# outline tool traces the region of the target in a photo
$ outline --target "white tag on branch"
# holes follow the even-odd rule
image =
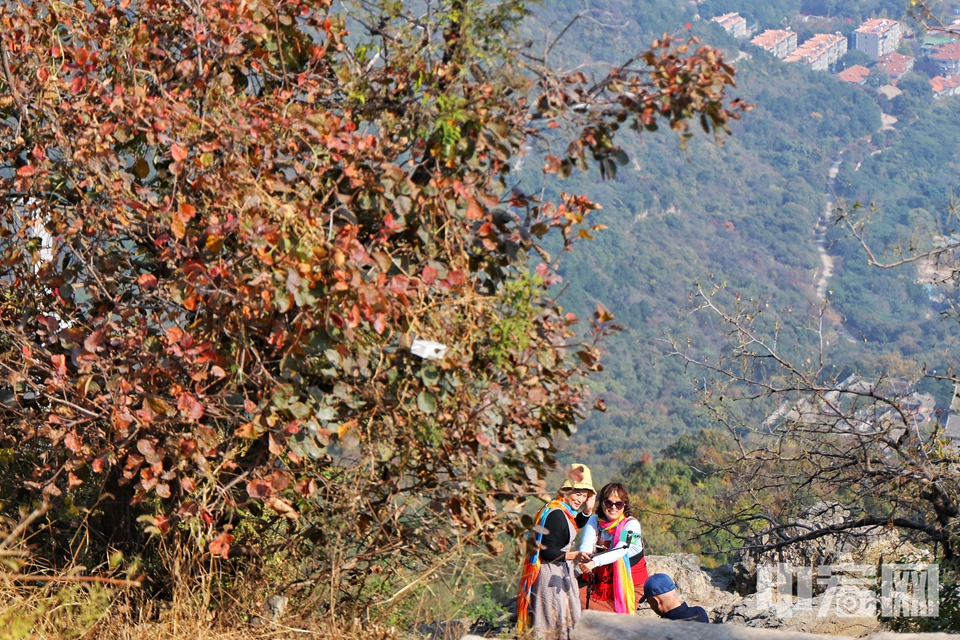
[[[441,359],[447,350],[447,346],[437,342],[417,339],[413,341],[410,349],[413,354],[425,359]]]

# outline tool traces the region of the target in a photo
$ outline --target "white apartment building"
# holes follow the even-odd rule
[[[845,54],[848,48],[847,39],[839,34],[818,34],[805,42],[791,55],[785,58],[785,62],[797,62],[809,65],[812,69],[825,71]]]
[[[730,13],[712,18],[711,21],[718,23],[731,35],[736,38],[745,38],[748,34],[747,23],[746,19],[741,16],[737,13]]]
[[[884,55],[895,52],[899,46],[901,33],[899,23],[895,20],[883,18],[868,20],[853,32],[853,47],[865,53],[871,58],[875,60]]]
[[[752,39],[751,43],[768,51],[776,57],[783,60],[797,49],[797,34],[791,30],[778,30],[767,30]]]

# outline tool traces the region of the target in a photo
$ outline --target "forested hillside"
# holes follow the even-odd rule
[[[711,0],[696,6],[646,0],[637,0],[587,12],[565,35],[564,57],[616,60],[664,32],[689,32],[721,48],[738,69],[736,95],[754,104],[721,146],[704,135],[695,135],[683,149],[672,132],[645,134],[641,145],[627,149],[633,160],[612,179],[602,180],[597,172],[575,173],[559,188],[589,194],[606,207],[601,221],[609,227],[563,260],[563,305],[582,315],[600,302],[614,312],[626,330],[606,343],[605,371],[592,380],[593,391],[606,400],[608,412],[590,416],[567,447],[568,457],[587,460],[609,455],[625,464],[638,460],[644,451],[656,454],[681,435],[712,426],[696,407],[697,372],[668,357],[670,339],[687,341],[704,354],[717,354],[721,328],[689,315],[690,297],[698,281],[708,285],[727,283],[726,300],[759,301],[770,333],[777,327],[780,343],[804,349],[820,341],[811,328],[818,306],[814,284],[822,269],[812,230],[827,203],[827,173],[838,153],[846,151],[837,184],[849,182],[841,191],[850,200],[895,204],[883,216],[898,221],[876,240],[881,243],[910,224],[908,216],[943,209],[954,171],[930,182],[921,177],[955,156],[957,145],[950,141],[960,133],[952,98],[931,111],[930,100],[917,99],[899,107],[913,109],[896,130],[881,131],[881,105],[890,112],[891,103],[871,89],[843,83],[830,74],[780,62],[760,49],[736,41],[707,19],[720,12],[739,11],[766,28],[807,9],[798,2],[752,2],[744,0]],[[828,351],[835,371],[853,368],[877,376],[925,351],[928,364],[943,354],[931,345],[951,345],[953,328],[930,313],[926,291],[906,271],[880,272],[870,268],[857,244],[835,231],[829,251],[837,258],[826,312]],[[894,11],[889,2],[829,3],[832,11],[856,19]],[[546,7],[543,22],[556,35],[564,23],[561,18],[585,9],[582,3],[562,2]],[[881,155],[868,156],[859,172],[851,175],[857,153],[888,147]],[[921,139],[941,136],[939,150]],[[918,148],[923,150],[919,166],[912,158]]]

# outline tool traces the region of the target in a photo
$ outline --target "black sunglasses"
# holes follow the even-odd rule
[[[625,506],[625,502],[621,501],[604,500],[603,506],[608,509],[621,509]]]

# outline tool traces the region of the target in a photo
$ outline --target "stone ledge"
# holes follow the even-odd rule
[[[705,624],[694,622],[682,622],[592,611],[586,611],[572,633],[572,640],[838,640],[853,640],[852,636],[831,635],[753,628],[729,624]],[[956,635],[941,633],[902,633],[878,632],[866,637],[870,640],[958,640]],[[464,635],[461,640],[485,640],[477,635]]]
[[[707,624],[685,621],[681,622],[647,617],[643,618],[618,614],[590,611],[586,611],[573,631],[572,640],[823,640],[852,637],[755,628],[726,624]],[[897,640],[903,640],[901,635],[891,634],[897,636]]]
[[[781,631],[777,629],[758,629],[730,624],[704,624],[697,622],[679,622],[657,618],[647,618],[595,611],[585,611],[573,631],[572,640],[855,640],[852,636],[831,635],[819,633],[803,633],[799,631]],[[949,633],[891,633],[885,631],[866,636],[866,640],[957,640],[957,636]],[[460,640],[487,640],[481,636],[466,635]]]

